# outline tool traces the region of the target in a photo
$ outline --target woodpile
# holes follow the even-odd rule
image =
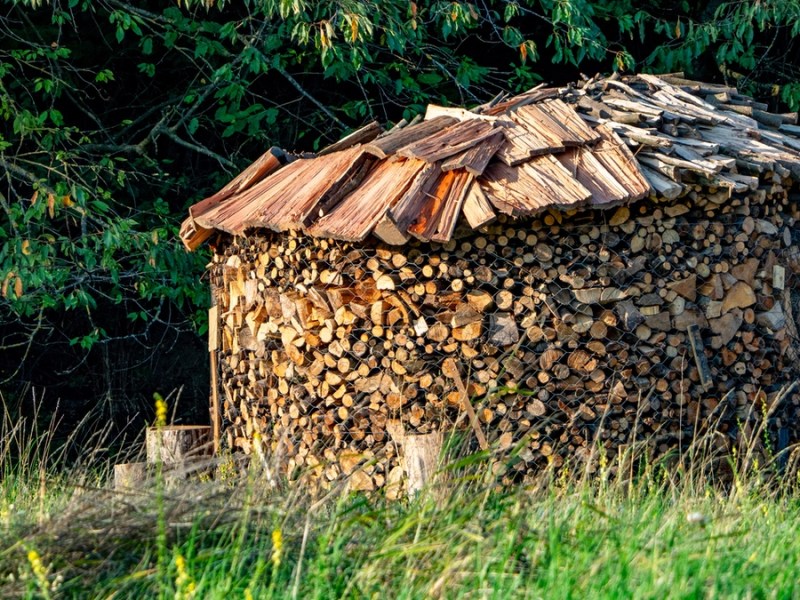
[[[450,430],[457,421],[469,427],[458,379],[442,365],[454,361],[477,419],[477,426],[492,448],[515,452],[520,458],[509,477],[536,473],[547,462],[586,460],[598,440],[612,460],[618,448],[640,440],[659,455],[712,428],[720,432],[719,445],[734,440],[740,424],[759,418],[785,384],[797,376],[796,332],[789,283],[795,279],[797,246],[789,229],[798,215],[797,203],[784,196],[768,203],[763,193],[753,193],[721,206],[692,190],[679,200],[662,204],[647,201],[611,212],[553,213],[526,223],[501,219],[481,232],[441,246],[354,244],[302,236],[270,234],[225,240],[217,250],[211,272],[220,319],[221,378],[226,446],[249,453],[256,430],[289,460],[290,471],[310,470],[326,482],[356,471],[355,487],[369,490],[399,478],[398,437]],[[772,429],[795,429],[800,394],[794,393],[772,415]]]
[[[566,88],[541,89],[470,110],[429,106],[425,119],[384,132],[373,123],[312,158],[292,159],[271,150],[218,194],[194,207],[181,232],[188,248],[211,236],[214,252],[210,270],[213,298],[209,342],[215,378],[212,427],[225,448],[252,453],[255,435],[292,475],[307,474],[324,486],[346,474],[355,489],[396,488],[418,465],[407,465],[403,442],[458,429],[475,447],[491,452],[501,479],[511,482],[534,476],[544,465],[588,464],[601,452],[611,463],[621,450],[638,443],[656,457],[712,432],[716,448],[724,452],[766,416],[776,452],[799,440],[798,418],[797,275],[800,270],[795,182],[800,176],[797,115],[776,115],[732,88],[687,81],[678,76],[642,77],[594,79]]]

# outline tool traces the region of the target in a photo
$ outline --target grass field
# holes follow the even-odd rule
[[[0,598],[345,598],[800,598],[800,498],[795,479],[778,481],[756,470],[735,469],[727,485],[710,486],[682,469],[655,464],[627,482],[598,474],[590,480],[562,471],[544,473],[537,485],[511,490],[496,490],[480,460],[451,475],[439,500],[426,493],[412,500],[388,502],[381,497],[347,493],[343,488],[313,498],[299,489],[271,489],[256,469],[223,481],[190,483],[168,490],[160,481],[140,493],[120,494],[109,491],[102,467],[67,467],[43,459],[51,453],[45,436],[24,438],[6,430],[0,446]]]

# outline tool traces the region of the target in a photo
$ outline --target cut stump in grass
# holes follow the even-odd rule
[[[155,465],[160,464],[164,470],[167,480],[171,483],[184,479],[189,473],[204,469],[204,459],[211,458],[213,446],[210,426],[178,425],[147,428],[145,438],[146,462],[119,463],[114,466],[114,490],[121,491],[141,489],[146,481],[153,475]]]
[[[114,489],[118,491],[133,490],[140,488],[142,484],[147,477],[147,462],[134,462],[132,463],[122,463],[114,465]]]
[[[146,455],[148,464],[155,464],[159,462],[166,467],[179,466],[205,457],[209,454],[211,438],[211,428],[207,426],[181,425],[169,425],[171,426],[153,427],[148,428],[146,432]]]
[[[180,425],[171,425],[159,427],[149,427],[146,432],[146,449],[147,463],[151,465],[160,463],[164,471],[165,478],[170,486],[177,485],[191,473],[196,473],[206,468],[213,451],[213,443],[210,426]]]
[[[443,441],[443,436],[440,431],[427,434],[419,435],[405,435],[402,442],[407,480],[406,491],[409,496],[413,496],[426,488],[431,489],[437,498],[441,496],[443,489],[441,476],[438,472]]]

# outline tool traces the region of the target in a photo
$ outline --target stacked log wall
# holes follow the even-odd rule
[[[723,447],[768,411],[771,431],[782,446],[799,439],[800,393],[779,394],[798,376],[796,301],[800,233],[794,232],[799,206],[786,180],[732,198],[727,190],[695,186],[675,201],[649,199],[616,210],[549,212],[529,221],[500,220],[443,245],[412,242],[399,247],[370,242],[353,243],[266,232],[219,240],[210,273],[217,303],[223,442],[229,449],[250,452],[255,431],[287,459],[290,472],[310,472],[324,484],[358,468],[353,485],[368,490],[402,479],[397,440],[404,433],[425,433],[465,425],[458,383],[442,364],[454,358],[486,439],[500,453],[513,448],[519,458],[505,479],[532,477],[544,464],[586,460],[599,442],[612,462],[619,449],[640,441],[659,456],[714,428]]]

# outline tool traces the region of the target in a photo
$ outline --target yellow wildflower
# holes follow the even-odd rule
[[[41,594],[46,598],[50,597],[49,593],[50,587],[48,580],[48,574],[47,569],[44,565],[38,552],[32,549],[28,551],[27,558],[33,573],[36,579],[37,585]]]
[[[27,553],[27,557],[30,564],[33,572],[38,578],[46,575],[46,570],[37,551],[31,550]]]
[[[275,529],[272,533],[273,552],[271,557],[273,568],[277,569],[281,562],[281,558],[283,543],[282,533],[281,529]]]
[[[153,395],[155,400],[156,414],[156,421],[155,423],[157,427],[162,427],[166,425],[167,415],[167,403],[160,394],[154,393]]]
[[[176,600],[180,600],[193,597],[196,590],[196,586],[192,578],[187,571],[185,558],[180,553],[176,557],[175,562],[177,574],[175,581],[176,593]]]

